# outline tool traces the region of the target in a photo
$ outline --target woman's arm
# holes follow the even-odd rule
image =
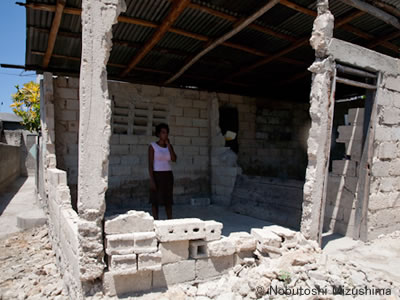
[[[171,161],[176,162],[177,158],[176,153],[175,153],[173,148],[169,141],[169,139],[167,139],[167,146],[169,150],[171,157]]]
[[[152,146],[150,145],[149,144],[148,153],[148,167],[150,179],[150,183],[151,189],[155,190],[156,189],[156,185],[155,184],[153,171],[154,155],[154,150]]]

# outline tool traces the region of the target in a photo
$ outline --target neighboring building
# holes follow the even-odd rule
[[[2,124],[2,129],[5,130],[11,130],[24,129],[24,127],[22,124],[21,126],[22,118],[18,116],[13,113],[10,113],[0,112],[0,121]]]

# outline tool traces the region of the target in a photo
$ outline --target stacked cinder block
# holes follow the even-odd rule
[[[376,94],[377,111],[372,160],[370,191],[370,195],[368,205],[368,238],[371,239],[375,238],[381,234],[387,234],[400,229],[400,127],[400,78],[397,67],[396,74],[385,74],[382,78],[382,82],[379,87]]]
[[[336,141],[345,144],[346,154],[350,159],[332,160],[332,171],[329,175],[328,179],[327,200],[325,210],[325,218],[324,222],[325,230],[330,230],[345,235],[352,236],[354,227],[355,208],[357,183],[358,179],[358,170],[361,159],[362,151],[363,125],[364,123],[364,108],[354,108],[348,110],[348,117],[349,125],[338,126],[339,136]]]
[[[148,213],[136,211],[130,211],[126,214],[108,218],[105,222],[106,244],[106,252],[108,256],[108,271],[104,274],[103,283],[104,291],[109,295],[120,295],[133,292],[167,287],[174,284],[215,277],[226,273],[235,265],[254,260],[253,253],[256,248],[256,238],[248,233],[244,232],[231,233],[228,237],[221,236],[223,224],[215,221],[205,221],[195,218],[178,219],[155,221]]]

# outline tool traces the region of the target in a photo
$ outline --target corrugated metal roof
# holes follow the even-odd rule
[[[126,80],[132,80],[150,83],[161,83],[182,67],[189,58],[202,50],[207,42],[170,32],[167,32],[157,45],[138,65],[141,70],[134,69]],[[179,78],[176,84],[200,84],[207,88],[216,86],[206,77],[222,78],[263,58],[253,54],[224,46],[218,46],[201,59],[186,72],[188,76]],[[311,33],[314,17],[296,11],[283,5],[277,5],[253,23],[296,38],[308,37]],[[155,32],[155,28],[119,22],[113,29],[113,36],[115,40],[126,42],[123,46],[120,42],[113,45],[109,60],[111,64],[126,66],[136,54],[140,46],[146,43]],[[43,54],[46,50],[48,34],[50,30],[54,13],[39,10],[27,9],[27,40],[26,65],[41,69]],[[193,8],[186,8],[172,27],[212,38],[218,38],[232,28],[233,22]],[[300,69],[305,69],[307,64],[311,64],[314,58],[312,49],[307,45],[285,56],[303,62],[305,66],[293,65],[280,61],[274,61],[236,79],[260,82],[271,77],[277,81],[287,79]],[[293,43],[261,32],[248,27],[233,37],[228,42],[238,44],[262,52],[277,53]],[[155,23],[160,25],[171,8],[171,0],[126,0],[127,10],[123,15]],[[246,17],[266,3],[258,0],[193,0],[192,2],[238,18]],[[352,26],[373,36],[380,37],[393,32],[394,28],[370,15],[366,14],[350,22]],[[57,38],[53,54],[80,58],[81,50],[81,42],[79,38],[60,35]],[[63,14],[60,31],[70,33],[81,34],[81,16]],[[52,57],[49,68],[57,73],[57,70],[69,70],[79,72],[79,60]],[[344,16],[356,10],[340,1],[330,1],[330,8],[336,19]],[[365,46],[368,41],[342,29],[335,29],[335,37]],[[316,0],[290,0],[296,4],[316,11]],[[110,77],[118,77],[124,68],[109,66],[108,69]],[[67,7],[81,8],[81,0],[67,0]],[[399,54],[380,46],[374,50],[397,57]],[[26,0],[30,3],[56,4],[56,0]],[[380,0],[388,4],[399,7],[400,0]],[[400,45],[400,37],[391,42],[396,45]],[[147,72],[142,69],[152,69],[156,72]]]

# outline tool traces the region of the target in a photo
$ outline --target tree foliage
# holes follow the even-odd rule
[[[21,122],[24,127],[28,130],[32,132],[40,132],[40,85],[32,81],[29,82],[24,84],[24,85],[21,89],[18,84],[16,86],[17,92],[12,95],[13,103],[9,106],[11,106],[15,114],[21,117],[23,121]]]

